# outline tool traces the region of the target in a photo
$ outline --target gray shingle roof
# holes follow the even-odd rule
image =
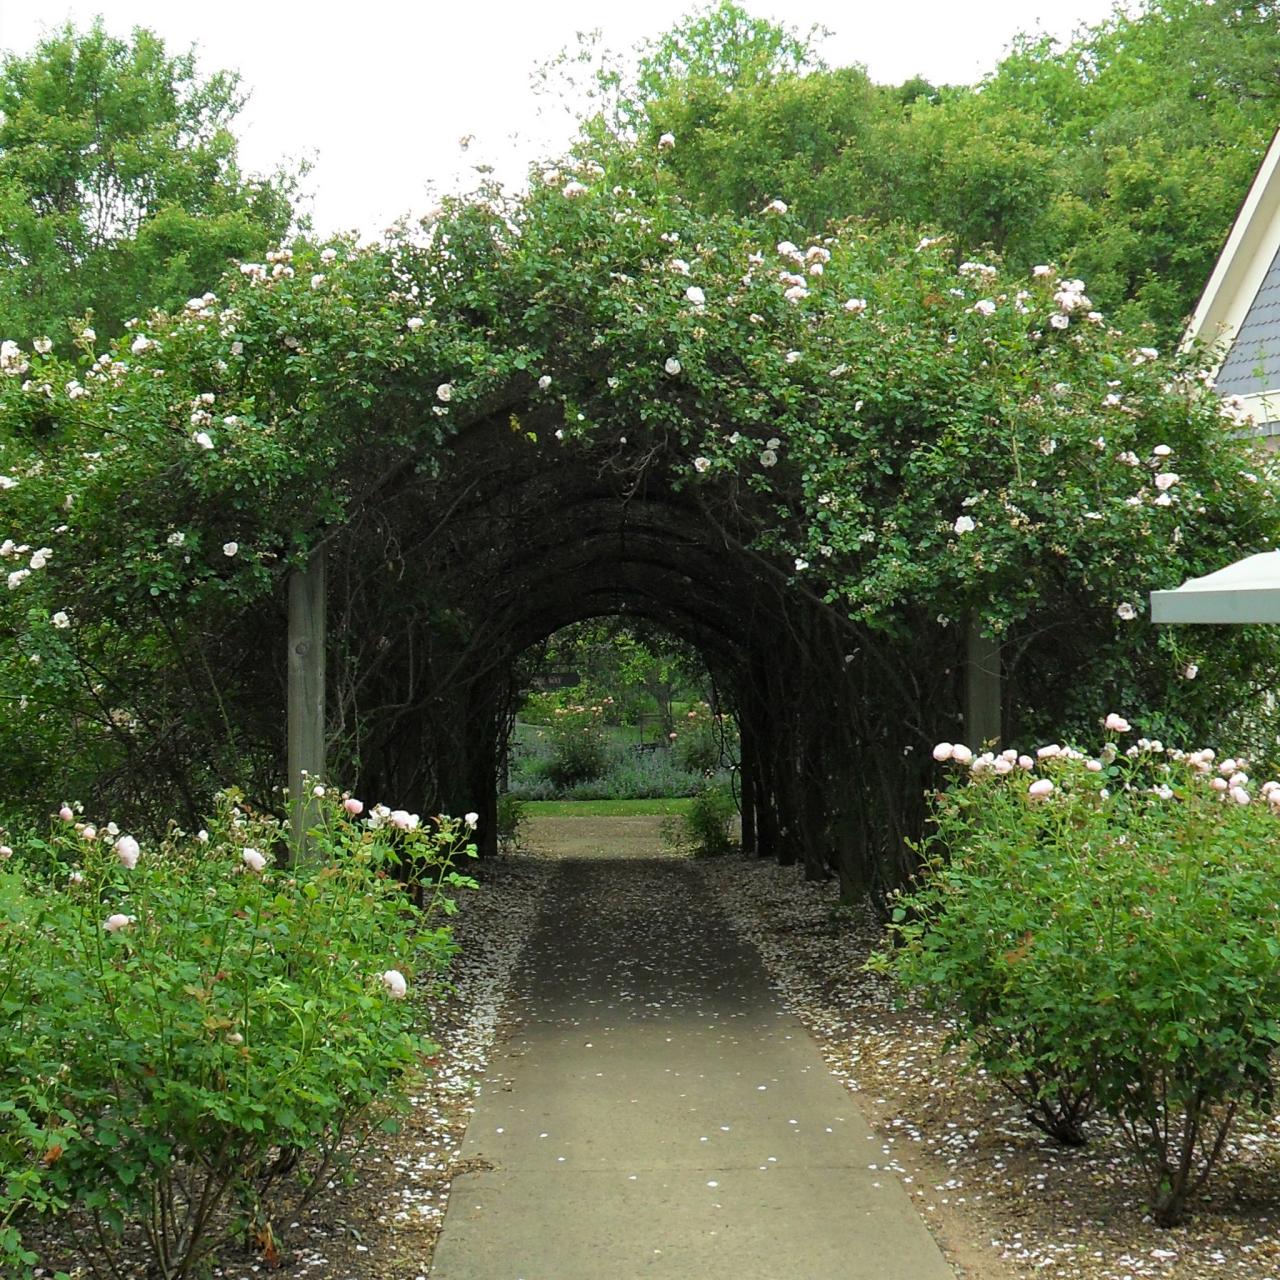
[[[1280,251],[1278,251],[1264,278],[1216,378],[1216,390],[1223,395],[1255,393],[1280,389]]]

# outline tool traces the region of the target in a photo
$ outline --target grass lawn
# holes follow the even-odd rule
[[[665,816],[687,812],[691,802],[690,797],[649,799],[566,801],[553,800],[524,802],[524,812],[527,817],[607,817],[636,815]]]

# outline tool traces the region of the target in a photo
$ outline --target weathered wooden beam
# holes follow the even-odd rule
[[[324,550],[314,551],[305,567],[293,571],[289,579],[287,698],[288,776],[293,857],[303,857],[307,852],[307,833],[317,819],[317,806],[308,785],[304,786],[304,775],[314,780],[325,778],[326,604],[326,566]]]
[[[986,745],[999,742],[1002,734],[1001,713],[1002,706],[1000,644],[996,638],[984,632],[980,618],[974,616],[969,621],[966,644],[965,691],[965,727],[966,743],[976,751]]]

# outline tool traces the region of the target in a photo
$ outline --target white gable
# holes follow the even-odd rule
[[[1216,370],[1216,388],[1224,395],[1241,395],[1261,434],[1280,435],[1280,133],[1276,133],[1184,336],[1184,344],[1199,339],[1218,346],[1222,356]]]

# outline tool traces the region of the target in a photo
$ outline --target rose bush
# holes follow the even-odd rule
[[[1123,750],[1116,739],[1132,731],[1126,718],[1108,716],[1111,739],[1096,756],[1052,743],[1033,754],[976,755],[963,745],[939,744],[936,755],[964,774],[935,798],[920,881],[896,901],[891,946],[877,958],[928,1006],[956,1018],[955,1037],[991,1075],[1028,1107],[1032,1121],[1064,1142],[1079,1142],[1089,1113],[1100,1107],[1118,1122],[1145,1177],[1147,1195],[1157,1222],[1175,1223],[1213,1172],[1234,1117],[1243,1107],[1268,1108],[1272,1092],[1272,1058],[1280,1037],[1280,781],[1255,782],[1244,758],[1175,750],[1147,738]]]
[[[225,794],[207,828],[192,836],[172,826],[161,840],[142,839],[93,825],[65,806],[38,861],[28,867],[19,846],[0,878],[0,1001],[7,1024],[0,1050],[1,1245],[12,1267],[37,1261],[18,1232],[41,1215],[58,1214],[88,1260],[114,1259],[141,1234],[150,1264],[165,1278],[194,1275],[227,1240],[250,1229],[270,1252],[283,1217],[332,1182],[372,1127],[391,1125],[430,1048],[418,996],[441,978],[454,946],[439,913],[469,881],[453,868],[454,859],[471,851],[468,826],[448,819],[410,830],[356,817],[339,795],[323,796],[315,860],[285,865],[286,832],[276,820],[251,813],[237,796]],[[432,899],[420,910],[387,869],[406,858],[431,875]]]

